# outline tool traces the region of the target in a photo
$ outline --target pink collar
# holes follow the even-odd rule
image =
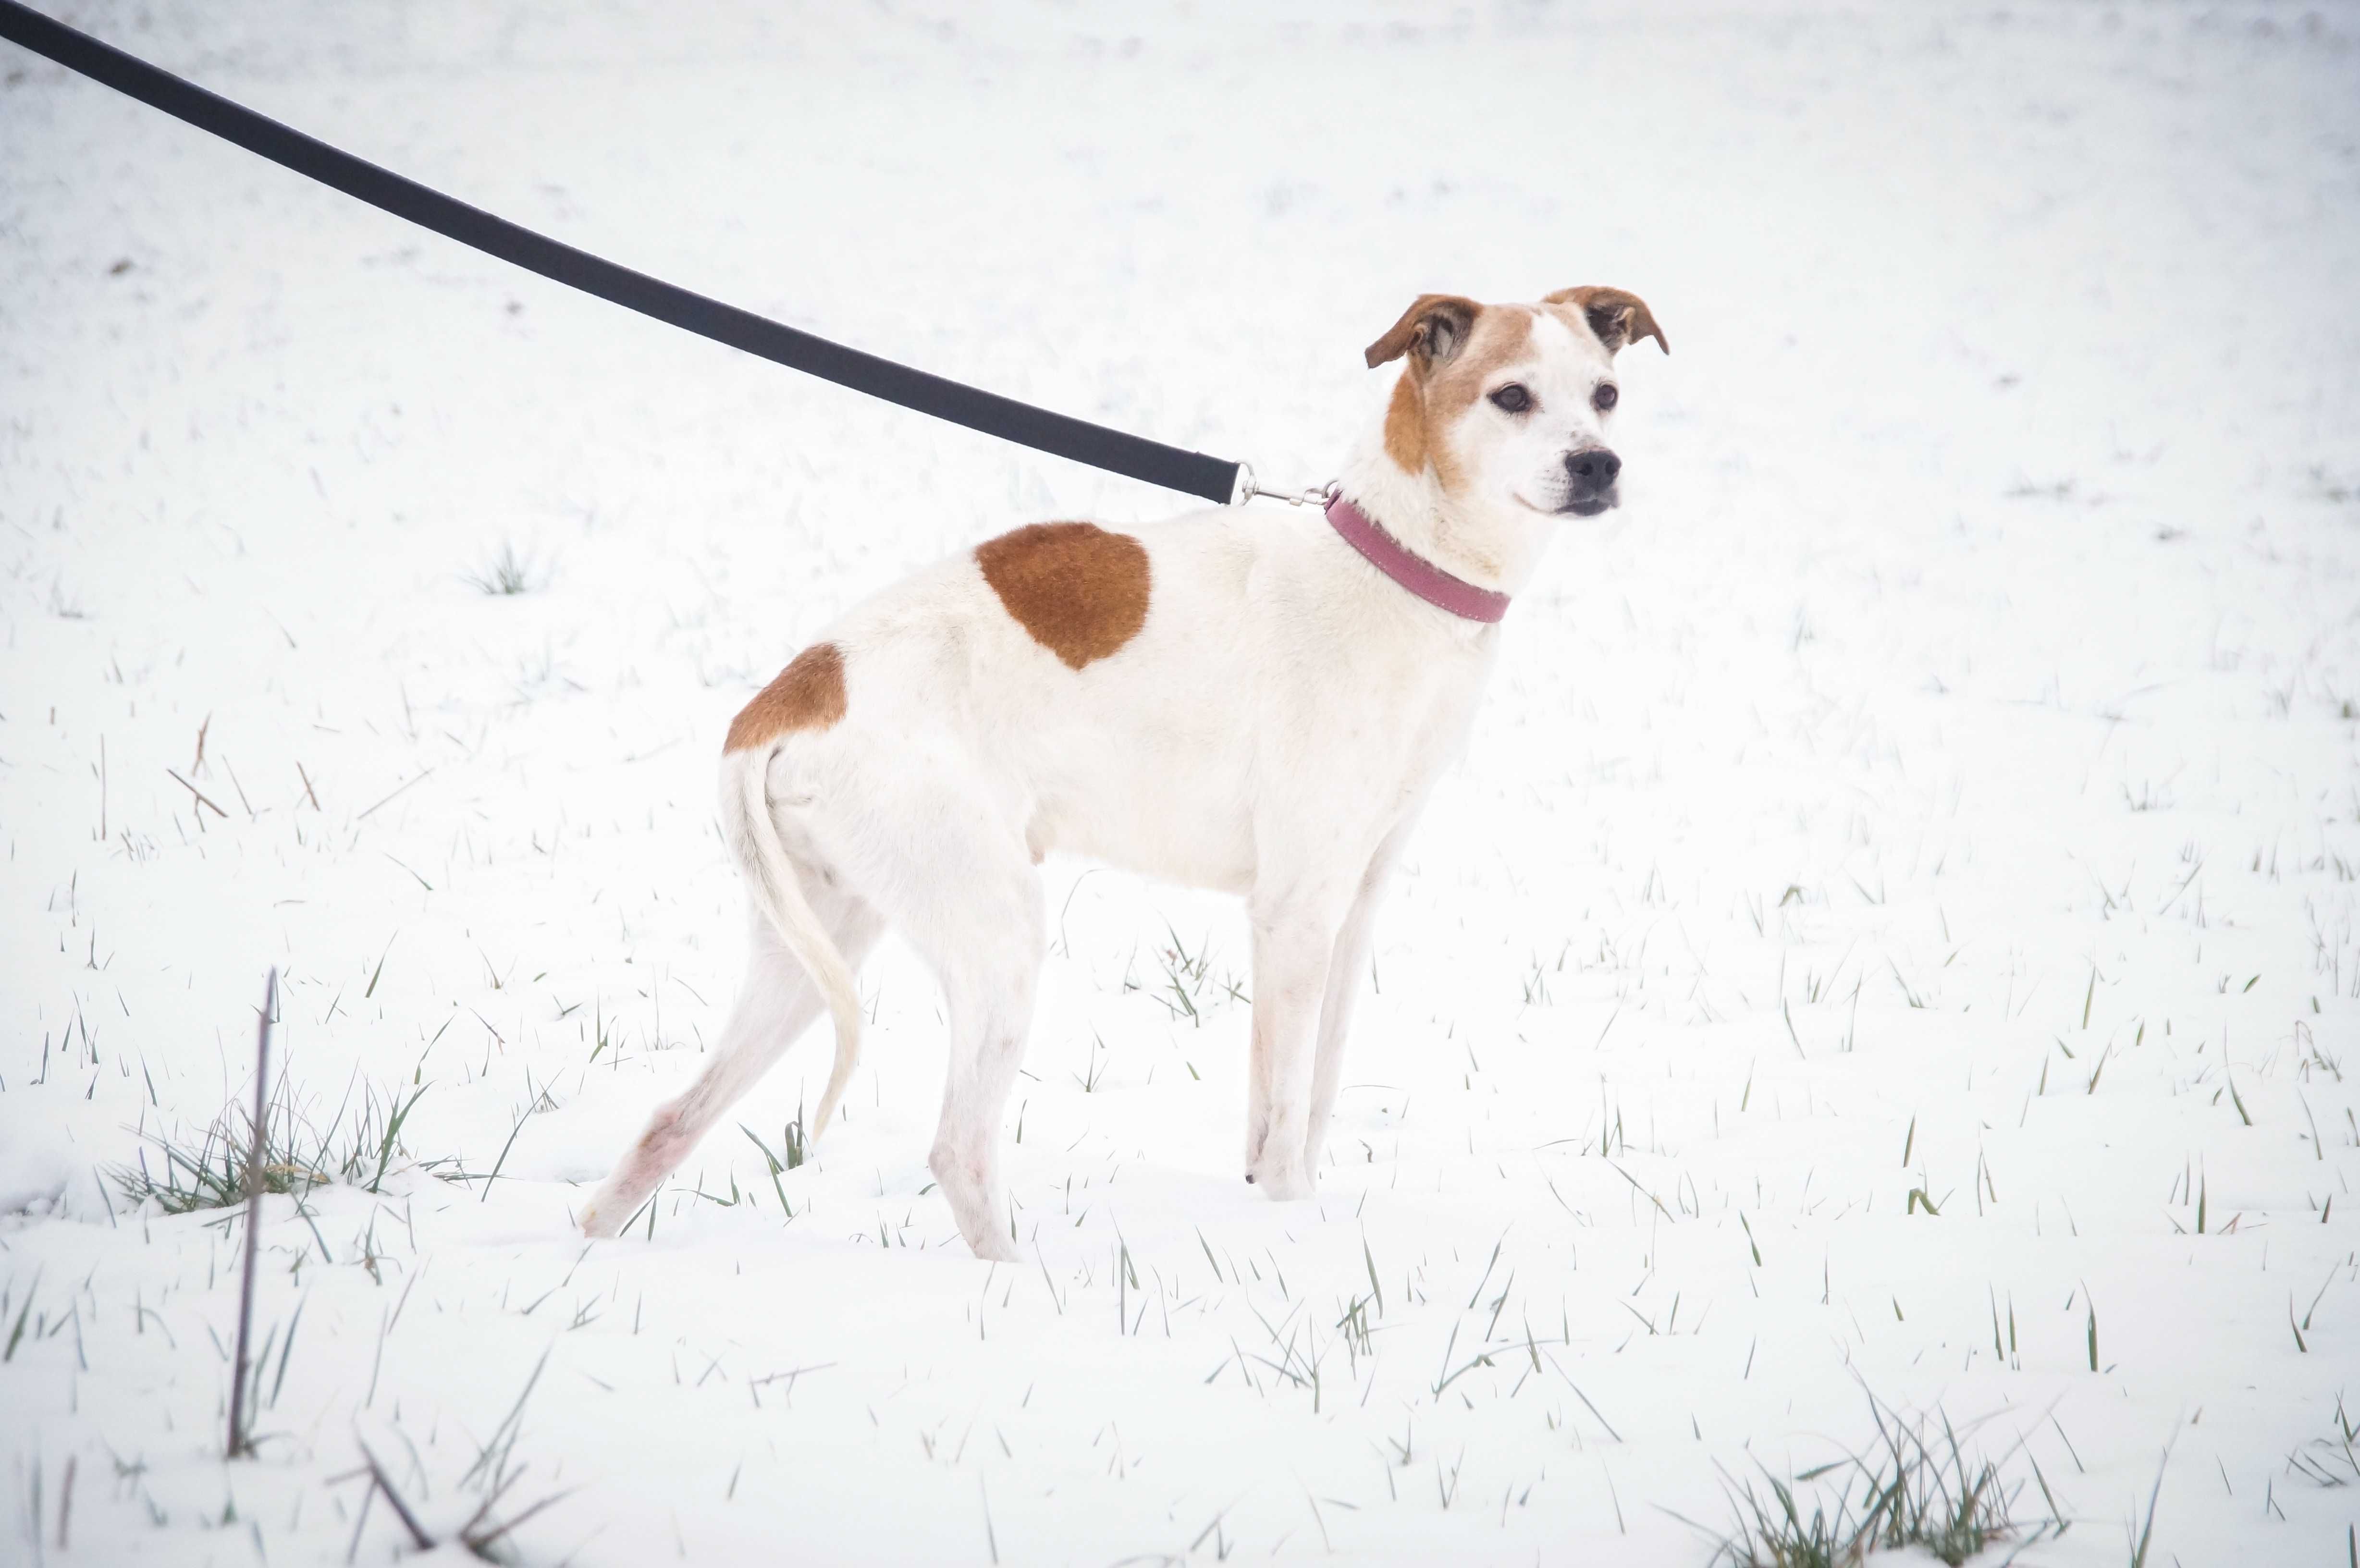
[[[1339,493],[1328,500],[1324,512],[1333,529],[1381,572],[1414,595],[1450,614],[1470,621],[1491,624],[1502,620],[1511,601],[1508,594],[1478,586],[1454,575],[1408,550]]]

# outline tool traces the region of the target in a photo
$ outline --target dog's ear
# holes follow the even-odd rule
[[[1586,286],[1560,290],[1544,297],[1546,303],[1570,304],[1582,310],[1592,330],[1611,354],[1645,338],[1653,338],[1666,354],[1669,343],[1646,304],[1636,295],[1614,287]]]
[[[1371,369],[1408,354],[1418,369],[1429,369],[1447,363],[1465,345],[1482,305],[1462,297],[1437,294],[1421,294],[1396,322],[1365,351],[1366,363]]]

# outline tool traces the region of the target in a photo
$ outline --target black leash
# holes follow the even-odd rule
[[[1240,497],[1240,464],[1144,439],[960,384],[822,339],[587,254],[392,173],[198,87],[11,0],[0,0],[0,36],[184,122],[374,206],[532,272],[712,340],[913,410],[1091,466],[1224,504]]]

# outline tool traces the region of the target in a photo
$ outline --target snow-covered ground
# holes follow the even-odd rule
[[[2360,1399],[2360,19],[2330,6],[1646,6],[1014,8],[193,4],[73,5],[69,18],[342,146],[627,263],[880,353],[1311,483],[1382,397],[1359,352],[1422,289],[1513,299],[1586,282],[1643,293],[1677,350],[1624,358],[1626,508],[1567,536],[1511,621],[1500,681],[1388,906],[1319,1201],[1278,1207],[1239,1181],[1246,944],[1229,903],[1053,863],[1044,999],[1009,1130],[1027,1267],[975,1263],[926,1182],[943,1025],[931,979],[890,947],[863,977],[877,1022],[844,1126],[780,1178],[736,1127],[714,1137],[628,1239],[585,1245],[568,1210],[710,1044],[738,967],[739,893],[709,807],[726,718],[834,613],[906,571],[1026,519],[1161,517],[1186,503],[893,411],[581,299],[382,217],[11,49],[0,67],[0,1528],[6,1562],[386,1562],[408,1537],[351,1476],[365,1442],[438,1537],[481,1502],[480,1444],[522,1470],[497,1516],[570,1491],[499,1543],[530,1563],[1338,1561],[1702,1563],[1732,1477],[1787,1476],[1874,1439],[1869,1400],[1948,1417],[2009,1479],[2038,1563],[2343,1563],[2360,1487],[2336,1423]],[[289,1091],[317,1127],[421,1089],[379,1192],[340,1182],[268,1205],[256,1332],[275,1334],[258,1461],[221,1461],[239,1224],[129,1205],[105,1171],[201,1129],[250,1087],[254,1008],[279,964]],[[808,1040],[738,1118],[773,1150],[825,1063]],[[529,592],[485,593],[507,548]]]

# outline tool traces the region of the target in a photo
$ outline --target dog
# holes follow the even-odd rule
[[[1438,774],[1459,752],[1499,647],[1498,620],[1558,528],[1617,506],[1620,461],[1604,441],[1616,402],[1615,354],[1643,338],[1669,344],[1644,301],[1622,289],[1590,286],[1509,305],[1424,294],[1364,353],[1369,368],[1404,361],[1382,416],[1350,456],[1323,514],[1214,510],[1127,532],[1074,520],[1021,527],[875,595],[795,657],[729,725],[721,768],[720,818],[750,893],[749,968],[712,1060],[687,1092],[661,1106],[579,1218],[588,1236],[612,1236],[824,1008],[833,1016],[835,1059],[809,1137],[825,1130],[858,1058],[862,1022],[854,974],[889,924],[932,965],[945,993],[951,1041],[942,1112],[928,1162],[964,1239],[978,1258],[1013,1259],[1016,1238],[998,1166],[1002,1115],[1024,1051],[1046,935],[1038,864],[1051,851],[1077,854],[1173,882],[1242,894],[1251,915],[1252,982],[1245,1177],[1275,1201],[1312,1194],[1374,918],[1388,877]]]

